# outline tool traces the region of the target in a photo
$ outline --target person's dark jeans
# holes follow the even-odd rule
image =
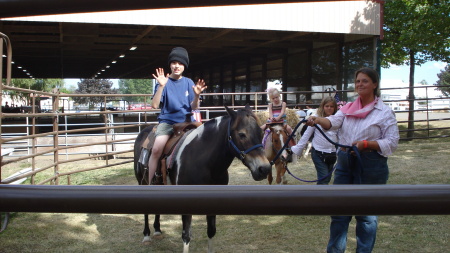
[[[321,155],[320,151],[313,149],[311,153],[311,157],[316,169],[317,173],[317,179],[319,179],[323,178],[323,180],[318,181],[317,184],[328,185],[331,180],[332,175],[330,174],[328,177],[324,178],[328,174],[332,171],[334,165],[332,164],[328,164],[324,161],[322,156]]]
[[[386,184],[389,173],[387,162],[387,158],[380,155],[375,151],[361,153],[362,167],[358,164],[355,156],[349,155],[345,152],[339,150],[334,179],[333,184],[355,184],[355,182],[361,182],[361,184]],[[355,216],[357,223],[356,225],[357,253],[364,253],[372,251],[375,244],[378,220],[377,216]],[[332,253],[345,252],[346,246],[348,229],[352,216],[331,216],[330,237],[326,252]],[[355,168],[350,168],[350,163],[354,164]]]

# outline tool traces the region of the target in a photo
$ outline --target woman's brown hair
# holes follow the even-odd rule
[[[374,90],[374,95],[378,97],[382,96],[381,95],[380,88],[380,80],[379,75],[374,69],[366,67],[360,69],[355,72],[355,81],[356,79],[358,74],[361,73],[366,74],[372,81],[372,82],[377,84],[376,90],[375,88]],[[355,87],[356,89],[356,84]]]

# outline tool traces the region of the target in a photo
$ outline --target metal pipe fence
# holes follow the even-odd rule
[[[69,155],[82,155],[94,153],[94,157],[105,157],[105,162],[107,166],[110,154],[116,154],[118,145],[128,145],[132,143],[133,138],[146,124],[155,123],[148,119],[159,111],[157,110],[136,110],[138,122],[114,122],[114,115],[131,113],[127,110],[113,111],[64,112],[64,102],[61,113],[59,103],[61,97],[102,97],[105,107],[108,99],[122,99],[130,97],[142,97],[146,105],[153,94],[64,94],[26,89],[10,86],[11,78],[12,49],[10,39],[4,34],[0,32],[0,52],[3,56],[3,45],[6,44],[6,85],[0,84],[0,94],[5,90],[10,90],[15,92],[32,94],[34,106],[36,96],[49,96],[52,100],[52,112],[37,113],[35,105],[29,113],[0,113],[1,134],[0,147],[15,151],[7,157],[2,157],[0,168],[0,183],[4,182],[2,178],[2,166],[26,159],[32,159],[32,171],[35,171],[35,157],[40,156],[54,156],[54,173],[58,175],[59,158],[63,155],[69,160]],[[409,87],[385,88],[382,99],[399,114],[406,113],[426,113],[426,119],[404,119],[398,121],[399,126],[412,123],[421,124],[426,122],[426,127],[419,127],[411,129],[400,128],[400,133],[408,133],[409,137],[401,139],[407,140],[429,138],[438,138],[449,137],[449,125],[434,126],[430,124],[450,121],[450,115],[434,119],[429,115],[443,110],[449,113],[450,101],[448,97],[430,95],[429,89],[435,89],[439,86],[422,86],[415,87],[415,91],[425,90],[425,95],[414,98],[402,97],[395,91],[409,90]],[[326,96],[334,96],[335,92],[341,95],[341,101],[345,98],[354,99],[355,93],[350,90],[335,91],[335,87],[313,86],[311,91],[295,91],[283,92],[283,98],[287,103],[289,107],[306,106],[306,98],[311,98],[315,107],[319,105],[321,99]],[[267,110],[266,92],[233,92],[231,93],[206,93],[202,94],[205,98],[212,97],[204,101],[225,101],[234,109],[243,107],[246,102],[254,105],[254,111]],[[222,106],[212,106],[206,103],[201,109],[205,120],[218,115],[225,113]],[[97,137],[105,139],[101,141],[90,138],[89,142],[81,144],[70,143],[69,138],[83,138],[83,132],[94,131],[100,132]],[[81,124],[68,123],[68,117],[79,117],[102,117],[102,121],[86,124],[87,128]],[[102,149],[99,153],[80,151],[68,151],[72,149],[102,145]],[[7,124],[4,119],[24,119],[26,123],[14,124]],[[133,128],[137,126],[138,130],[131,134],[126,138],[121,137],[127,128]],[[51,122],[42,124],[35,120],[48,117]],[[47,145],[38,142],[44,138],[52,138]],[[3,61],[0,61],[0,77],[3,77]],[[37,131],[45,127],[52,129],[43,132]],[[410,137],[411,132],[417,133],[418,136]],[[52,182],[58,184],[58,177]],[[74,127],[81,129],[70,130]],[[60,129],[61,125],[64,130]]]
[[[155,109],[108,111],[93,111],[73,112],[67,110],[63,113],[57,111],[58,106],[55,102],[55,112],[39,113],[35,112],[27,113],[1,113],[1,119],[22,119],[26,122],[11,124],[5,120],[2,126],[2,137],[0,143],[1,148],[15,149],[8,157],[3,157],[1,166],[29,159],[34,159],[39,156],[54,156],[55,163],[53,167],[56,175],[63,175],[58,170],[60,157],[65,156],[65,160],[73,160],[73,162],[89,159],[105,158],[105,167],[109,167],[108,161],[110,157],[115,158],[120,146],[131,146],[136,135],[147,125],[156,122],[156,114],[160,111]],[[418,124],[426,124],[425,127],[410,129],[400,129],[400,133],[410,131],[419,132],[426,132],[426,135],[413,137],[416,139],[449,137],[450,123],[446,126],[432,127],[433,122],[450,122],[450,114],[443,113],[444,117],[434,118],[430,115],[437,115],[436,111],[445,109],[428,108],[422,109],[412,110],[425,117],[413,121]],[[233,100],[238,94],[241,98],[251,95],[254,99],[254,111],[267,110],[267,104],[259,103],[259,99],[265,92],[244,92],[242,93],[206,93],[201,96],[231,96]],[[226,114],[223,106],[202,106],[200,110],[203,116],[203,120],[207,120],[213,117]],[[79,96],[103,96],[104,98],[112,96],[121,98],[141,96],[151,96],[147,94],[65,94],[66,97]],[[318,99],[325,96],[334,95],[334,92],[325,91],[315,92],[285,92],[284,95],[315,94]],[[82,123],[69,123],[68,117],[92,118],[97,120],[96,122]],[[78,148],[97,146],[103,146],[99,151],[73,151]],[[90,140],[83,143],[71,143],[71,139],[84,137]],[[32,90],[14,88],[3,85],[1,88],[19,90],[23,92],[40,93]],[[385,100],[386,104],[393,103],[407,102],[407,100],[397,99]],[[118,120],[128,116],[134,117],[134,121],[125,122]],[[231,108],[236,109],[245,107],[239,103],[233,102]],[[409,108],[405,108],[409,110],[396,110],[397,116],[410,112]],[[46,118],[53,123],[40,123],[35,120]],[[75,160],[68,158],[74,155],[88,155]],[[28,176],[34,172],[43,171],[32,167],[32,172],[24,174]],[[11,180],[2,179],[0,169],[0,179],[2,183],[11,182]],[[40,133],[39,128],[47,128],[51,131]],[[408,120],[398,120],[399,125],[408,123]],[[133,152],[130,147],[119,154]],[[24,132],[15,132],[8,129],[24,129]],[[41,93],[57,97],[61,94],[46,93]],[[58,183],[57,176],[53,178],[52,183]],[[351,93],[351,91],[337,91],[341,94],[345,92]],[[446,98],[434,98],[442,101]],[[47,143],[42,143],[43,139],[47,139]],[[127,128],[133,131],[125,132]],[[91,134],[92,130],[98,133]],[[433,98],[427,98],[427,102]],[[295,106],[289,103],[289,107]],[[442,134],[431,134],[437,132]]]
[[[446,215],[450,214],[450,185],[319,185],[279,185],[270,187],[257,185],[249,186],[197,186],[60,186],[0,185],[0,212],[44,212],[67,213],[103,213],[148,214],[240,215]]]

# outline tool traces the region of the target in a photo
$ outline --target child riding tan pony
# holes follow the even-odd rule
[[[266,156],[269,161],[273,160],[277,154],[279,150],[281,150],[288,138],[289,134],[286,128],[286,124],[281,123],[276,123],[266,124],[267,128],[265,130],[263,140],[263,144]],[[281,157],[288,157],[289,148],[288,150],[284,150],[280,158],[276,160],[274,164],[276,169],[276,178],[275,182],[278,184],[287,184],[287,180],[285,176],[286,168],[287,164],[293,160],[282,160]],[[300,121],[294,109],[286,109],[286,115],[287,125],[296,126]],[[261,122],[265,122],[268,117],[268,111],[261,111],[256,113],[257,117]],[[272,172],[270,172],[268,176],[268,180],[269,184],[272,184],[273,180]],[[296,137],[292,141],[289,146],[295,145],[295,141]]]
[[[273,161],[276,156],[282,149],[289,136],[285,126],[282,124],[270,124],[266,130],[266,134],[264,135],[263,144],[266,156],[269,161]],[[286,169],[287,163],[293,161],[288,159],[281,159],[281,157],[292,157],[290,150],[284,149],[281,154],[280,158],[274,161],[274,163],[276,170],[276,184],[287,184],[287,180],[285,176]],[[269,184],[272,184],[273,181],[272,170],[267,177]]]

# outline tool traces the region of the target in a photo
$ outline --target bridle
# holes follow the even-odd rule
[[[337,147],[347,148],[347,152],[350,157],[352,151],[355,157],[357,157],[357,160],[360,165],[361,169],[362,167],[362,162],[360,154],[358,149],[356,145],[351,146],[345,145],[340,144],[333,141],[325,134],[321,128],[316,125],[318,124],[314,124],[314,125],[319,131],[329,142]],[[307,121],[308,120],[304,119],[298,123],[294,129],[292,133],[288,138],[286,142],[281,149],[270,163],[272,165],[274,164],[288,144],[295,134],[297,130],[302,123],[306,123]],[[327,177],[333,173],[336,168],[336,165],[334,168],[329,174],[322,178],[315,180],[304,180],[299,178],[292,174],[286,165],[285,167],[287,172],[296,179],[300,181],[307,182],[316,182],[321,180]],[[361,171],[357,171],[358,176],[357,180],[361,181],[360,174],[361,176]]]
[[[245,165],[246,165],[245,160],[246,155],[250,152],[258,148],[262,148],[264,146],[260,143],[255,145],[243,151],[238,148],[235,144],[231,135],[231,123],[232,119],[230,118],[228,125],[227,135],[229,144],[235,152],[235,157],[236,157]]]
[[[282,153],[284,149],[289,153],[291,153],[290,149],[288,148],[284,148],[284,146],[282,146],[279,150],[275,149],[275,146],[273,141],[274,137],[273,138],[274,133],[275,132],[271,131],[272,139],[272,149],[275,154]],[[285,167],[287,167],[287,162],[283,157],[279,160],[281,160]],[[284,132],[288,138],[286,139],[288,140],[287,143],[289,143],[290,139],[289,140],[289,135],[285,129],[279,131],[284,131]],[[275,159],[269,163],[271,163],[272,166],[276,161],[276,159]]]

